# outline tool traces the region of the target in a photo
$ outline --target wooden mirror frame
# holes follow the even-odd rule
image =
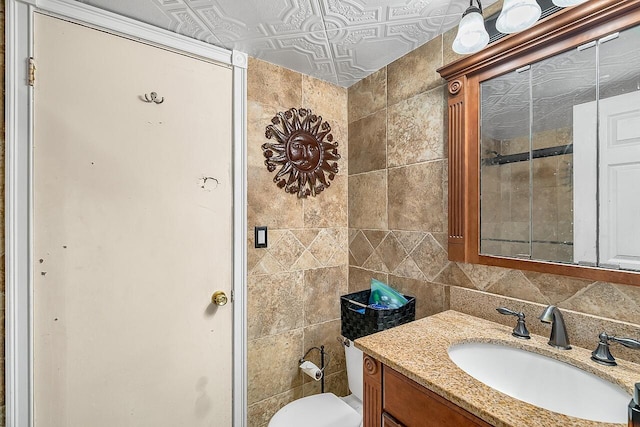
[[[505,73],[615,32],[640,24],[640,0],[591,0],[580,5],[562,10],[540,21],[532,28],[506,37],[475,54],[465,57],[438,69],[439,74],[447,81],[449,95],[448,108],[449,191],[448,196],[448,254],[451,261],[498,266],[508,268],[549,273],[595,280],[640,286],[640,273],[533,260],[527,260],[481,255],[479,250],[480,198],[479,176],[480,168],[479,145],[479,88],[482,81]]]

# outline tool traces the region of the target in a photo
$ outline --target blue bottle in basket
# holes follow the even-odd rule
[[[404,296],[394,289],[385,284],[384,283],[372,278],[371,281],[371,293],[369,299],[369,306],[375,309],[396,309],[405,305],[408,301]]]

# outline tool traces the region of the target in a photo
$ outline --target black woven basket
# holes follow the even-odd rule
[[[410,296],[405,296],[409,302],[398,309],[374,309],[369,307],[363,307],[368,305],[371,289],[341,296],[341,332],[344,337],[352,340],[410,322],[415,320],[415,298]],[[364,308],[364,313],[360,312]]]

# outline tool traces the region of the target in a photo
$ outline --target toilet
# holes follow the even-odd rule
[[[363,361],[363,354],[361,350],[357,349],[351,341],[344,340],[348,344],[344,345],[349,389],[352,394],[343,398],[339,397],[332,393],[323,393],[302,398],[289,403],[278,411],[269,422],[268,427],[362,427]]]

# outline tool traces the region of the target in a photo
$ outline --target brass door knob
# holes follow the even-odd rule
[[[219,306],[224,306],[228,301],[228,299],[226,295],[223,291],[217,291],[212,295],[211,299],[212,303]]]

